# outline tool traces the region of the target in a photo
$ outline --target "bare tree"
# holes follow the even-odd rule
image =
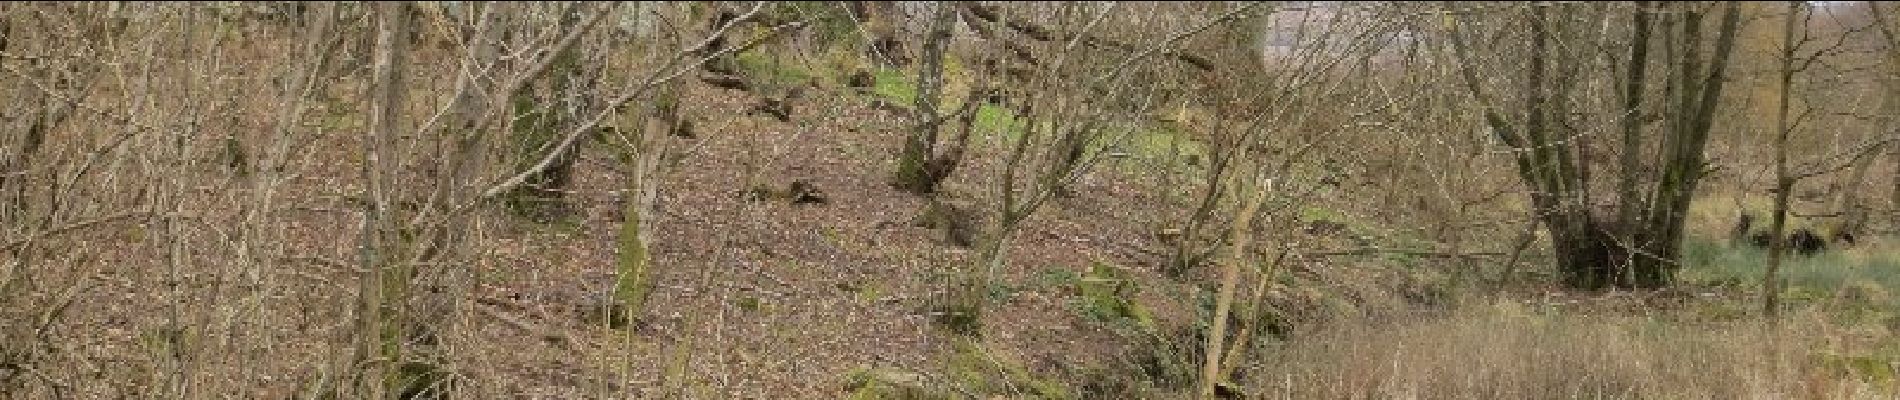
[[[1236,214],[1232,230],[1231,256],[1223,263],[1220,284],[1212,326],[1206,336],[1205,357],[1198,393],[1200,399],[1214,399],[1216,386],[1225,380],[1222,367],[1223,341],[1227,333],[1228,316],[1231,311],[1234,296],[1238,289],[1239,275],[1242,266],[1254,264],[1246,246],[1251,240],[1252,220],[1257,213],[1266,194],[1272,191],[1271,185],[1262,185],[1267,187],[1259,187],[1243,200],[1243,204]],[[1235,348],[1244,347],[1235,342]]]
[[[462,287],[438,280],[418,298],[413,287],[417,278],[446,279],[456,270],[422,270],[417,267],[449,264],[469,256],[465,244],[468,240],[467,216],[472,207],[512,189],[556,163],[571,146],[576,132],[592,131],[610,108],[626,101],[627,95],[570,129],[567,139],[550,148],[533,166],[475,194],[463,189],[485,169],[484,145],[511,104],[507,102],[477,102],[484,98],[512,98],[535,80],[545,75],[555,61],[603,19],[610,7],[591,7],[575,25],[554,25],[536,57],[513,64],[487,87],[480,78],[498,71],[493,44],[471,44],[466,51],[452,99],[410,130],[398,111],[406,104],[408,31],[413,10],[409,4],[381,4],[377,9],[376,48],[371,76],[369,131],[364,140],[366,196],[359,261],[364,272],[358,358],[372,371],[362,382],[364,393],[441,393],[444,382],[432,350],[448,307],[444,287]],[[397,143],[398,136],[426,140],[441,140],[442,154],[427,193],[399,190],[410,186],[391,183],[406,178],[395,172],[420,161],[407,160],[399,149],[414,148]],[[482,6],[472,36],[476,42],[495,38],[490,34],[504,5]]]
[[[1741,15],[1735,3],[1723,6],[1714,44],[1705,56],[1703,29],[1710,4],[1693,3],[1665,5],[1666,13],[1644,6],[1635,11],[1634,25],[1647,26],[1653,15],[1662,15],[1663,40],[1666,94],[1661,105],[1647,106],[1641,99],[1642,88],[1626,89],[1619,119],[1644,119],[1654,114],[1663,120],[1658,143],[1627,141],[1624,154],[1657,154],[1647,165],[1656,172],[1653,176],[1644,169],[1617,171],[1631,181],[1618,186],[1633,187],[1599,204],[1591,189],[1593,162],[1584,144],[1591,120],[1578,120],[1577,115],[1599,115],[1577,101],[1580,80],[1554,77],[1578,77],[1589,46],[1578,42],[1600,21],[1576,17],[1589,14],[1579,5],[1531,5],[1509,8],[1506,24],[1524,27],[1522,36],[1492,29],[1482,40],[1516,39],[1523,53],[1512,53],[1499,46],[1489,46],[1490,69],[1473,55],[1473,34],[1462,20],[1453,25],[1453,46],[1465,87],[1478,103],[1489,129],[1514,152],[1519,176],[1529,188],[1535,213],[1552,236],[1558,269],[1569,286],[1584,288],[1621,287],[1660,287],[1672,282],[1689,202],[1705,172],[1704,151],[1722,91]],[[1651,82],[1643,76],[1651,65],[1646,52],[1634,48],[1655,46],[1647,28],[1633,29],[1628,43],[1632,57],[1618,82]],[[1507,90],[1480,77],[1501,73],[1517,85],[1515,96],[1500,98]],[[1556,20],[1548,16],[1552,9],[1572,13]],[[1624,122],[1624,137],[1639,137],[1628,132],[1632,122]],[[1635,223],[1623,226],[1618,215],[1626,216]],[[1633,146],[1658,146],[1653,152]],[[1640,108],[1652,112],[1629,113]]]
[[[737,45],[723,44],[726,32],[739,25],[754,22],[766,8],[766,3],[760,3],[746,12],[724,20],[722,24],[710,27],[701,40],[684,32],[667,32],[652,45],[644,47],[646,57],[645,68],[652,68],[646,85],[651,87],[650,100],[637,112],[631,129],[607,129],[606,140],[629,160],[623,191],[623,218],[618,245],[617,276],[613,291],[613,300],[620,311],[611,313],[609,324],[614,325],[637,320],[645,310],[645,303],[656,282],[649,251],[652,232],[644,226],[658,194],[661,162],[671,150],[672,134],[684,122],[680,112],[682,86],[672,79],[715,60],[755,47],[781,33],[802,25],[803,21],[792,21],[772,27],[768,33]]]
[[[405,345],[411,338],[406,335],[406,307],[412,266],[390,260],[401,260],[403,255],[395,252],[399,238],[391,215],[392,203],[388,188],[393,177],[389,173],[400,161],[392,160],[402,86],[401,82],[411,10],[407,3],[384,3],[376,9],[375,49],[372,60],[372,93],[368,102],[369,128],[362,140],[365,161],[362,165],[362,178],[366,185],[366,204],[360,232],[359,263],[368,273],[362,281],[362,299],[359,323],[359,358],[368,361],[360,390],[374,398],[390,397],[393,393],[411,394],[409,388],[421,377],[400,373]]]
[[[1794,129],[1790,120],[1790,95],[1794,81],[1797,43],[1795,39],[1797,28],[1805,33],[1806,24],[1796,25],[1804,11],[1803,3],[1790,1],[1787,5],[1778,66],[1779,85],[1776,118],[1774,202],[1769,231],[1771,237],[1767,265],[1763,283],[1763,310],[1765,315],[1776,316],[1779,310],[1778,297],[1781,287],[1778,276],[1780,267],[1787,249],[1787,238],[1784,234],[1788,211],[1789,200],[1795,181],[1788,168],[1788,139]]]
[[[1003,263],[1013,234],[1064,187],[1078,180],[1107,155],[1097,147],[1124,144],[1139,130],[1137,125],[1154,106],[1155,82],[1136,80],[1134,71],[1160,67],[1143,61],[1173,53],[1181,41],[1254,12],[1263,4],[1251,3],[1203,19],[1162,36],[1126,57],[1092,59],[1081,54],[1077,44],[1120,6],[1115,4],[1096,5],[1066,4],[1075,34],[1054,52],[1040,57],[1048,61],[1035,66],[1033,78],[1022,83],[1024,96],[1008,96],[1015,119],[1007,125],[1022,127],[1020,132],[1001,136],[1006,154],[1001,162],[1002,171],[993,185],[998,202],[987,213],[987,225],[976,242],[976,266],[965,272],[942,306],[943,319],[955,330],[966,334],[979,334],[988,291]],[[1068,152],[1057,142],[1074,139],[1091,149],[1070,162]],[[1132,106],[1121,107],[1104,99],[1134,99]]]
[[[1205,339],[1198,395],[1212,399],[1247,357],[1250,343],[1272,316],[1263,296],[1274,287],[1279,264],[1307,253],[1322,254],[1330,250],[1299,248],[1297,212],[1315,203],[1318,192],[1336,188],[1351,157],[1329,156],[1355,147],[1346,137],[1353,131],[1385,132],[1376,119],[1399,113],[1396,105],[1404,103],[1409,93],[1422,93],[1422,88],[1392,90],[1374,85],[1375,59],[1380,57],[1405,25],[1403,8],[1376,7],[1293,10],[1271,17],[1275,22],[1265,34],[1281,39],[1259,68],[1244,64],[1214,69],[1221,73],[1215,85],[1230,88],[1233,105],[1217,108],[1209,133],[1212,158],[1197,207],[1187,220],[1190,232],[1215,226],[1223,236],[1203,243],[1190,234],[1178,239],[1175,268],[1184,269],[1216,249],[1227,251],[1220,260],[1214,310]],[[1345,252],[1380,251],[1370,246]],[[1247,114],[1231,115],[1223,110],[1242,110]],[[1212,219],[1209,214],[1224,215],[1224,220]]]
[[[918,63],[917,90],[911,115],[912,125],[900,151],[894,183],[900,189],[914,193],[927,195],[935,193],[938,187],[961,163],[972,133],[978,107],[987,101],[989,90],[982,81],[971,83],[961,105],[948,113],[941,113],[939,105],[945,100],[943,93],[945,87],[944,64],[945,54],[953,38],[952,23],[961,4],[946,2],[931,7],[929,22],[921,48],[922,56]],[[947,126],[953,131],[947,139],[939,138]]]

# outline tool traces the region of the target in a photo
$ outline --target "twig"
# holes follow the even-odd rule
[[[642,94],[655,85],[674,79],[712,59],[733,53],[736,48],[727,49],[700,59],[692,65],[664,77],[654,77],[633,90],[615,99],[589,121],[574,129],[556,147],[546,154],[533,166],[485,190],[468,204],[458,207],[452,214],[458,214],[478,202],[495,197],[524,183],[530,178],[551,166],[561,155],[568,151],[577,140],[586,133],[590,132],[619,106]],[[757,43],[775,37],[786,29],[803,25],[798,23],[775,27],[769,35],[764,35],[752,42]],[[753,11],[729,24],[728,27],[750,18],[750,16],[759,12],[759,7]],[[706,46],[702,44],[687,53]]]
[[[0,251],[11,251],[34,241],[80,229],[86,228],[95,225],[136,217],[150,215],[150,211],[129,211],[117,214],[78,222],[55,228],[43,230],[23,238],[8,243],[4,246],[0,246]]]
[[[578,356],[581,352],[576,345],[577,341],[564,332],[546,328],[520,318],[495,309],[489,305],[478,302],[475,309],[485,315],[523,332],[537,336],[561,349],[571,352]]]

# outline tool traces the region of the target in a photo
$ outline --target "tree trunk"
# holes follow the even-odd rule
[[[1548,44],[1554,27],[1563,28],[1567,20],[1547,21],[1543,7],[1531,9],[1531,51],[1523,84],[1523,109],[1508,114],[1500,110],[1483,88],[1475,68],[1462,68],[1463,83],[1483,107],[1486,125],[1512,149],[1519,177],[1529,186],[1534,212],[1552,236],[1556,266],[1567,286],[1595,290],[1611,286],[1650,288],[1665,286],[1672,282],[1686,212],[1704,168],[1704,151],[1739,20],[1738,8],[1731,2],[1726,9],[1708,71],[1700,71],[1700,16],[1694,12],[1681,12],[1682,43],[1666,43],[1665,52],[1679,61],[1671,73],[1668,95],[1676,106],[1673,122],[1666,130],[1659,152],[1660,176],[1656,177],[1646,201],[1636,201],[1638,181],[1627,157],[1619,162],[1625,169],[1617,186],[1620,200],[1616,214],[1600,214],[1589,205],[1589,165],[1572,156],[1568,138],[1578,136],[1566,130],[1563,118],[1575,111],[1567,100],[1571,86],[1562,79],[1546,79],[1548,66],[1565,67]],[[1623,126],[1626,151],[1636,155],[1639,127],[1627,120]],[[1639,88],[1626,87],[1624,112],[1641,106]],[[1637,67],[1648,51],[1632,47],[1631,83],[1640,83]],[[1469,62],[1468,47],[1461,35],[1454,34],[1453,49],[1457,56]],[[1644,46],[1649,32],[1639,24],[1632,46]],[[1639,11],[1638,20],[1642,21],[1646,12]]]
[[[980,82],[974,82],[962,106],[947,115],[940,112],[944,85],[943,66],[945,54],[952,38],[952,24],[955,14],[954,5],[943,4],[935,7],[925,39],[917,77],[918,90],[914,102],[916,110],[912,113],[913,131],[907,136],[899,156],[893,184],[901,190],[922,195],[934,194],[943,181],[953,173],[960,163],[972,130],[977,107],[988,92]],[[939,137],[946,123],[955,118],[953,128],[958,130],[948,142],[939,143]]]
[[[913,130],[907,137],[899,158],[896,184],[900,189],[918,194],[933,194],[944,177],[932,173],[928,165],[935,156],[935,147],[942,119],[938,112],[943,82],[942,70],[944,53],[949,43],[950,5],[938,5],[932,16],[930,28],[922,49],[923,53],[917,76],[917,91],[914,99]]]
[[[1223,381],[1222,368],[1222,343],[1227,333],[1227,325],[1242,266],[1250,263],[1246,247],[1251,241],[1250,233],[1253,228],[1252,220],[1270,189],[1256,187],[1240,209],[1231,228],[1230,256],[1222,265],[1220,288],[1216,298],[1216,308],[1211,321],[1211,327],[1206,336],[1202,377],[1198,391],[1198,399],[1214,399],[1215,387]]]
[[[359,248],[359,262],[368,275],[363,278],[359,323],[359,365],[365,366],[361,384],[367,398],[383,398],[406,391],[406,383],[413,381],[398,365],[403,361],[408,328],[406,310],[411,272],[400,252],[404,243],[395,226],[390,204],[391,196],[394,143],[401,101],[410,9],[407,3],[382,3],[376,7],[377,20],[372,61],[372,81],[368,111],[369,129],[362,141],[366,157],[362,172],[367,183],[366,204]]]
[[[953,286],[947,308],[940,310],[940,320],[955,333],[970,336],[977,336],[981,334],[983,316],[987,305],[989,292],[995,272],[1002,267],[1005,259],[1009,237],[1015,229],[1015,223],[1007,221],[1000,221],[989,229],[978,242],[976,263],[959,278],[961,282]]]
[[[1622,243],[1640,243],[1638,231],[1629,228],[1639,226],[1638,218],[1642,200],[1642,195],[1636,184],[1643,179],[1640,158],[1643,149],[1640,135],[1643,118],[1642,110],[1644,87],[1648,65],[1648,51],[1651,32],[1650,14],[1651,2],[1638,2],[1639,8],[1633,18],[1634,31],[1631,38],[1630,61],[1626,76],[1622,122],[1622,140],[1619,164],[1617,213],[1615,223],[1623,235],[1619,238]]]
[[[1834,208],[1841,213],[1840,222],[1832,232],[1827,232],[1831,239],[1842,240],[1852,240],[1847,238],[1858,237],[1865,229],[1869,216],[1869,209],[1862,196],[1863,188],[1867,182],[1867,174],[1883,149],[1875,148],[1854,156],[1849,174],[1838,184],[1839,194]],[[1880,117],[1884,119],[1891,119],[1890,113]],[[1880,147],[1891,147],[1891,142]],[[1889,123],[1882,126],[1894,126]]]
[[[626,181],[622,224],[619,232],[616,283],[614,289],[614,298],[622,309],[609,315],[608,326],[621,326],[638,319],[644,311],[645,303],[654,285],[654,280],[648,247],[648,232],[642,228],[646,207],[640,193],[645,186],[644,178],[638,170],[629,172]]]
[[[1778,274],[1786,252],[1787,240],[1784,234],[1789,200],[1795,179],[1788,174],[1788,140],[1793,129],[1789,120],[1791,88],[1795,71],[1794,62],[1796,44],[1794,40],[1798,17],[1802,10],[1801,2],[1788,2],[1780,60],[1779,81],[1775,150],[1775,194],[1769,234],[1771,238],[1766,269],[1763,279],[1763,313],[1772,318],[1778,314],[1781,285]]]
[[[678,124],[679,83],[666,83],[655,95],[655,99],[644,109],[640,128],[631,138],[639,146],[630,153],[623,197],[623,220],[618,240],[617,274],[613,297],[621,309],[610,313],[608,325],[617,326],[639,320],[645,309],[645,304],[656,284],[654,268],[649,252],[651,237],[646,218],[656,199],[656,172],[664,153],[660,147]]]

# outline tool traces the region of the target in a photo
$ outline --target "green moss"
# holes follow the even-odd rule
[[[1149,161],[1144,163],[1128,163],[1110,162],[1117,168],[1131,172],[1149,172],[1157,163],[1172,162],[1165,167],[1172,169],[1190,168],[1188,159],[1207,160],[1208,152],[1205,144],[1195,138],[1177,124],[1154,121],[1140,121],[1131,126],[1120,126],[1104,132],[1086,151],[1090,158],[1111,152],[1123,157]],[[914,104],[918,92],[914,71],[886,68],[875,71],[876,83],[873,94],[896,106],[908,109]],[[984,104],[978,107],[974,127],[985,135],[1000,134],[1010,142],[1021,139],[1029,121],[1025,121],[1011,109],[993,104]],[[971,73],[958,59],[946,58],[944,77],[949,81]],[[953,107],[963,99],[946,95],[945,107]],[[947,92],[957,92],[953,85],[946,85]],[[1114,144],[1110,141],[1115,139],[1126,139]],[[1040,121],[1047,127],[1047,121]]]
[[[1138,284],[1124,270],[1096,261],[1077,282],[1077,306],[1084,315],[1092,319],[1105,322],[1129,322],[1144,332],[1153,332],[1156,327],[1152,314],[1134,299],[1140,290]]]
[[[859,287],[855,294],[857,300],[862,303],[871,303],[876,301],[884,294],[876,284],[867,283]]]
[[[742,73],[765,86],[773,88],[783,88],[802,85],[812,80],[816,73],[811,69],[790,60],[776,59],[765,52],[757,51],[748,51],[737,54],[733,59]]]
[[[935,323],[952,333],[967,337],[974,337],[981,334],[982,327],[981,322],[981,309],[973,305],[962,302],[955,299],[950,299],[938,305],[932,311],[935,315]]]
[[[904,71],[896,69],[879,69],[875,74],[877,83],[873,92],[878,95],[894,101],[898,104],[907,107],[915,101],[918,89],[915,83],[911,81],[909,74]]]
[[[1892,366],[1900,362],[1900,355],[1892,354],[1840,354],[1829,352],[1815,354],[1816,363],[1834,374],[1856,377],[1863,381],[1890,387],[1900,382],[1896,382],[1896,369]]]
[[[953,384],[960,386],[965,392],[974,393],[984,398],[999,396],[1010,398],[1039,399],[1074,399],[1065,386],[1059,383],[1037,377],[1019,362],[1003,355],[988,352],[978,343],[973,340],[964,339],[956,342],[953,347],[954,353],[949,357],[946,374]]]
[[[1069,287],[1078,283],[1080,279],[1080,275],[1066,267],[1052,266],[1037,272],[1034,279],[1035,286],[1040,289],[1057,288],[1064,288]]]
[[[616,280],[614,292],[614,298],[624,309],[620,312],[613,313],[613,317],[608,320],[610,326],[617,322],[624,322],[634,319],[643,312],[645,303],[654,288],[654,273],[647,243],[641,238],[643,213],[637,202],[626,201],[623,210],[624,218],[619,229],[619,235],[617,239]],[[629,189],[633,189],[635,181],[628,180]]]
[[[982,132],[1002,132],[1009,134],[1012,139],[1020,137],[1022,129],[1025,125],[1012,110],[992,104],[984,104],[977,109],[977,114],[974,122],[975,128]]]
[[[920,374],[891,369],[858,367],[847,373],[844,379],[844,385],[847,392],[846,399],[857,400],[919,400],[952,399],[957,397],[938,389],[931,388]]]

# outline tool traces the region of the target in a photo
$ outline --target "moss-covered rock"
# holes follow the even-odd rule
[[[1127,321],[1147,332],[1153,332],[1156,326],[1152,313],[1136,301],[1135,297],[1139,292],[1138,283],[1121,268],[1096,261],[1076,283],[1079,304],[1082,312],[1092,318],[1105,321]]]
[[[946,374],[953,385],[962,392],[974,394],[982,398],[1001,396],[1008,398],[1031,399],[1074,399],[1065,386],[1055,381],[1042,379],[1031,372],[1019,362],[1005,355],[988,352],[980,343],[970,339],[958,340],[953,347],[954,352],[948,359]]]
[[[843,383],[847,392],[846,399],[855,400],[920,400],[951,399],[958,398],[940,389],[931,387],[923,375],[899,370],[880,368],[864,368],[860,367],[847,373]]]

